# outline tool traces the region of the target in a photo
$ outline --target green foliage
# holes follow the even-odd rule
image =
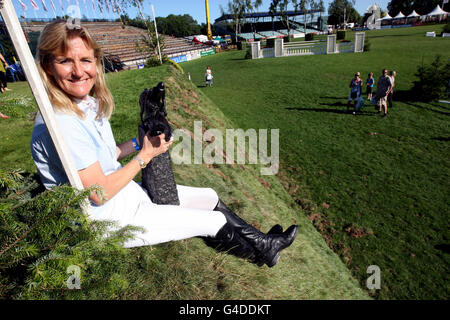
[[[412,90],[413,95],[418,99],[422,101],[431,101],[449,97],[450,71],[450,62],[442,61],[441,55],[436,55],[435,60],[428,65],[424,65],[422,60],[422,65],[418,67],[417,72],[415,76],[419,78],[418,81],[415,81]]]
[[[444,27],[442,31],[442,33],[450,33],[450,23],[447,23]]]
[[[251,47],[249,47],[248,49],[247,47],[246,53],[244,58],[247,59],[252,59],[252,54]]]
[[[346,31],[342,30],[338,30],[336,34],[336,39],[339,40],[345,40],[346,36]]]
[[[364,43],[364,52],[366,52],[370,51],[371,45],[369,38],[365,38]]]
[[[305,36],[305,41],[310,41],[314,40],[314,34],[312,33],[307,33]]]
[[[332,24],[334,25],[344,23],[344,8],[346,12],[345,22],[358,22],[362,19],[359,14],[353,6],[355,4],[355,0],[334,0],[329,4],[328,13],[328,24]]]
[[[90,192],[101,192],[97,187],[80,191],[68,186],[60,186],[48,191],[44,191],[35,195],[40,189],[35,177],[25,175],[19,170],[9,172],[0,171],[0,296],[4,298],[29,299],[117,298],[127,285],[126,272],[128,251],[123,248],[123,244],[138,229],[129,227],[111,232],[115,225],[110,222],[92,222],[81,208]],[[70,290],[67,283],[70,276],[68,269],[71,265],[80,269],[81,290]]]

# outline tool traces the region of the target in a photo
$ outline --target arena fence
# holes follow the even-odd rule
[[[292,56],[312,55],[321,54],[331,54],[355,52],[363,52],[364,48],[365,32],[360,32],[355,34],[355,38],[353,42],[344,42],[336,43],[336,34],[329,35],[326,40],[306,41],[294,43],[289,43],[285,44],[282,38],[275,39],[273,48],[261,48],[261,43],[258,41],[251,43],[252,59]]]

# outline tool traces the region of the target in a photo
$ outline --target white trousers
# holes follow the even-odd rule
[[[180,202],[180,206],[170,205],[159,205],[152,203],[144,190],[136,182],[132,181],[110,200],[101,206],[95,207],[91,216],[95,220],[108,220],[115,221],[120,228],[129,225],[143,227],[146,232],[136,234],[135,238],[126,242],[125,247],[133,247],[150,245],[199,236],[215,236],[226,222],[225,216],[220,211],[212,211],[218,203],[218,195],[212,188],[199,188],[177,185],[178,195]]]

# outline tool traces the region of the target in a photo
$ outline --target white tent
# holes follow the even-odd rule
[[[437,6],[433,11],[428,14],[427,15],[427,16],[442,15],[448,14],[448,13],[442,10],[438,4]]]
[[[413,10],[413,11],[409,16],[408,14],[407,18],[420,17],[420,15],[415,12],[417,11]]]
[[[405,18],[405,16],[402,12],[398,12],[400,13],[392,19],[398,19]]]
[[[393,17],[389,16],[389,14],[385,14],[387,15],[380,20],[391,20],[392,18]]]

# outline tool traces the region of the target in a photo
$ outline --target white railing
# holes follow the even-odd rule
[[[264,48],[262,49],[261,50],[261,54],[262,58],[270,58],[275,57],[274,48]]]
[[[285,47],[283,51],[283,56],[292,56],[305,55],[326,54],[326,45],[322,44],[317,44],[315,45],[310,45],[306,46],[304,45],[293,47]]]
[[[352,42],[344,42],[340,43],[337,43],[337,52],[341,53],[345,53],[354,52],[355,48],[354,47],[354,43]]]

